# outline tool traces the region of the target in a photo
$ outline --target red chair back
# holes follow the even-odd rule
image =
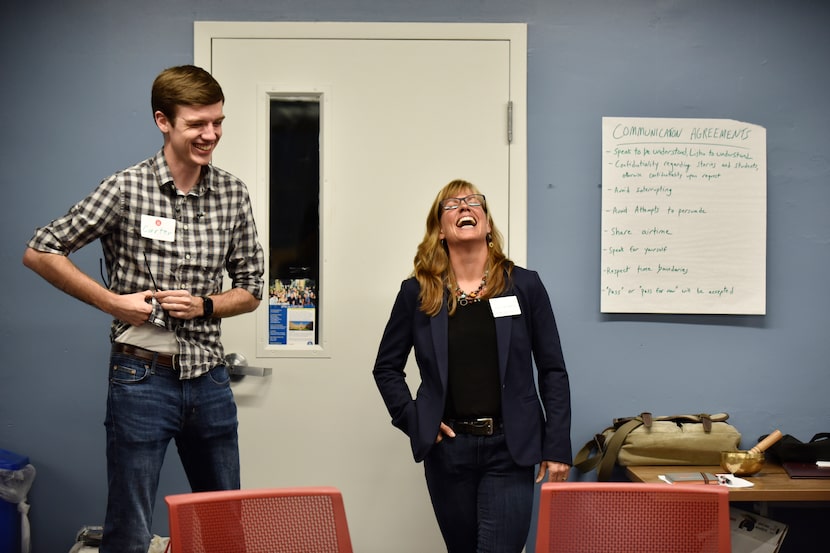
[[[165,499],[169,511],[170,549],[172,553],[343,553],[352,553],[352,549],[343,500],[340,491],[331,487],[305,487],[299,488],[236,490],[169,495]]]
[[[544,483],[541,488],[535,553],[627,553],[638,552],[661,553],[729,553],[731,548],[728,489],[720,485],[607,482]]]

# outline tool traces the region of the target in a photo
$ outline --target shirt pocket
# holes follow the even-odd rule
[[[194,227],[193,246],[190,250],[191,255],[196,255],[192,262],[195,270],[193,276],[197,284],[205,286],[207,290],[212,290],[216,282],[220,284],[231,245],[232,225],[226,216],[219,214],[214,216],[204,215]]]

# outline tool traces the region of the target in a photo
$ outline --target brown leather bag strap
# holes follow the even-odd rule
[[[664,421],[670,421],[680,423],[685,422],[698,423],[702,424],[705,432],[711,432],[713,422],[725,422],[730,416],[726,413],[722,413],[712,414],[702,413],[700,414],[689,414],[665,416],[655,418],[655,420]]]

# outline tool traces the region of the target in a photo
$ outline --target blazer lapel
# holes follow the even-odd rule
[[[497,346],[499,361],[499,367],[501,382],[505,382],[508,359],[508,355],[512,328],[512,321],[513,317],[505,316],[495,318]]]
[[[446,303],[444,301],[441,311],[435,316],[430,318],[430,327],[434,349],[436,356],[436,361],[442,386],[447,390],[448,372],[448,313]]]

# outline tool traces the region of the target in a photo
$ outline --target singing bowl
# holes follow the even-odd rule
[[[765,457],[763,452],[739,451],[721,451],[721,467],[726,471],[740,477],[745,476],[750,476],[760,471],[764,465]]]

